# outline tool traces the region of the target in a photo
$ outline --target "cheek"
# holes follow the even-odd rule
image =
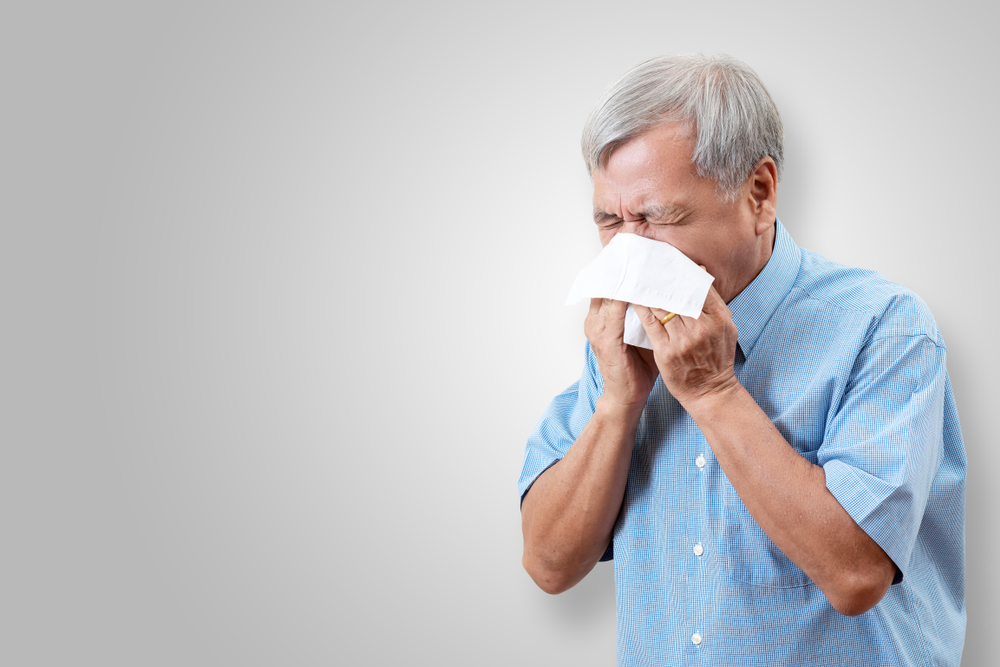
[[[676,247],[696,264],[704,266],[708,272],[718,280],[724,279],[731,270],[734,257],[730,252],[730,248],[723,244],[718,243],[718,239],[710,237],[693,240]]]
[[[670,229],[665,229],[655,236],[656,240],[662,241],[671,245],[697,264],[705,264],[705,258],[711,254],[710,249],[705,247],[701,240],[685,233],[686,230]]]

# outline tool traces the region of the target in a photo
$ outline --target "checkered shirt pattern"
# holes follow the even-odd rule
[[[965,634],[964,577],[964,507],[966,458],[941,335],[926,305],[915,295],[875,273],[838,265],[812,252],[799,249],[779,222],[772,257],[760,275],[729,304],[739,334],[735,368],[737,377],[791,445],[806,459],[825,468],[827,486],[849,514],[890,556],[901,572],[883,600],[865,614],[852,618],[836,612],[819,589],[761,530],[733,489],[697,425],[657,379],[638,426],[623,506],[604,560],[614,559],[617,604],[618,664],[625,666],[834,666],[959,665]],[[566,454],[590,418],[604,383],[589,344],[582,378],[553,400],[528,440],[519,489],[522,500],[537,477]]]

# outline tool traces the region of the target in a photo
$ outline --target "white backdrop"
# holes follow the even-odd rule
[[[6,2],[0,10],[0,341],[0,663],[14,665],[609,665],[614,663],[614,591],[610,564],[561,597],[547,597],[523,573],[516,483],[525,439],[550,398],[579,376],[584,307],[561,306],[574,275],[599,249],[578,140],[583,121],[601,92],[626,69],[655,54],[679,52],[731,53],[752,65],[768,85],[786,124],[786,173],[779,189],[779,215],[798,243],[842,262],[878,270],[924,297],[944,332],[970,463],[967,522],[969,627],[963,666],[983,664],[1000,649],[996,633],[998,485],[990,478],[1000,461],[990,423],[997,372],[993,286],[997,283],[998,55],[996,5],[963,0],[929,8],[868,2],[620,2],[396,3]]]

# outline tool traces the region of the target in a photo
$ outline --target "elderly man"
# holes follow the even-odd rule
[[[959,665],[964,638],[964,486],[966,460],[940,332],[922,300],[876,273],[849,268],[797,247],[776,217],[777,183],[782,169],[783,133],[778,110],[753,70],[730,57],[683,56],[652,59],[629,72],[606,93],[586,123],[582,147],[594,184],[594,221],[604,246],[617,234],[636,234],[673,245],[716,278],[697,320],[635,305],[653,350],[623,344],[625,302],[594,298],[585,322],[586,356],[582,378],[553,400],[528,441],[520,480],[525,568],[542,590],[557,594],[577,584],[600,560],[614,559],[618,622],[618,660],[620,665]]]

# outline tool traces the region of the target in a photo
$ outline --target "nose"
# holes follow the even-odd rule
[[[629,217],[632,219],[626,218],[624,219],[618,233],[630,233],[642,236],[649,236],[649,230],[644,218],[640,217]]]
[[[624,220],[620,231],[625,233],[629,233],[638,234],[640,226],[643,222],[642,220]]]

